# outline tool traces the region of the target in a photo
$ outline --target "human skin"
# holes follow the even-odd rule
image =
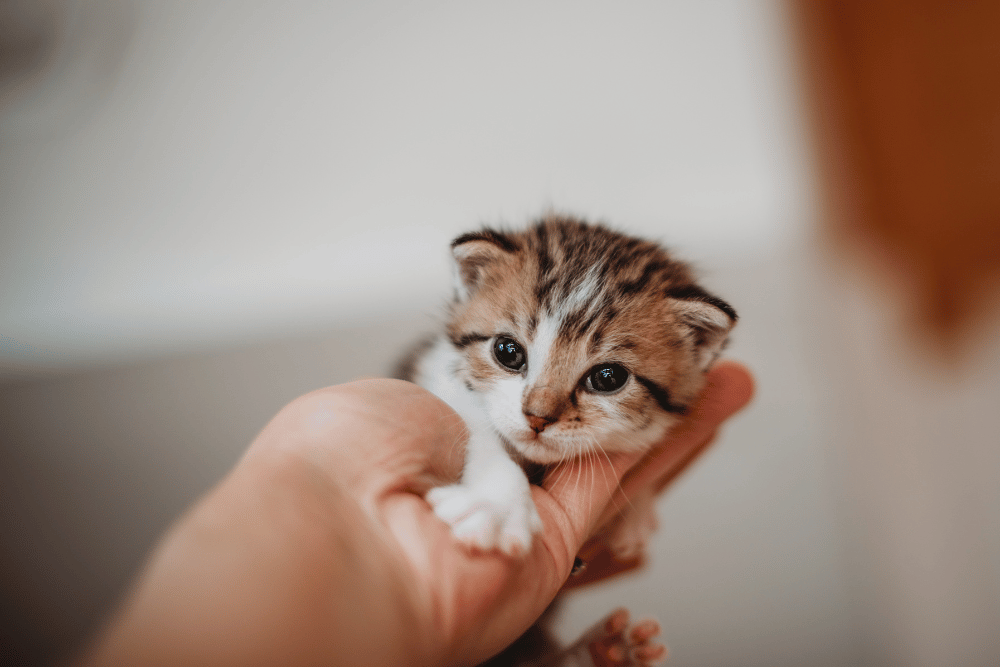
[[[531,491],[545,528],[522,558],[470,551],[456,541],[422,498],[427,489],[457,480],[461,472],[463,423],[448,406],[418,386],[396,380],[365,380],[318,390],[290,402],[262,431],[233,470],[167,532],[120,609],[81,659],[82,665],[475,665],[510,643],[532,624],[566,582],[578,552],[590,563],[573,585],[598,580],[635,566],[610,559],[599,538],[600,530],[632,494],[665,486],[710,443],[720,425],[750,400],[754,386],[749,372],[736,362],[722,361],[710,371],[701,398],[666,440],[645,456],[614,455],[564,463]]]

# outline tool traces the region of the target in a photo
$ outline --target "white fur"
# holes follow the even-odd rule
[[[549,364],[549,360],[561,323],[561,318],[543,317],[538,323],[532,340],[526,344],[528,351],[528,365],[525,383],[531,386],[535,382]]]
[[[530,486],[521,468],[507,454],[479,394],[469,390],[453,371],[465,361],[460,354],[442,337],[419,362],[415,380],[450,405],[464,420],[469,432],[462,478],[459,484],[432,489],[426,497],[438,516],[451,526],[455,537],[470,547],[487,551],[497,549],[511,555],[526,553],[530,548],[533,537],[543,526],[531,497]]]
[[[518,340],[527,353],[527,369],[516,373],[499,368],[486,386],[468,387],[467,355],[475,352],[491,360],[490,341],[472,343],[479,348],[457,349],[443,335],[417,363],[415,380],[451,405],[463,419],[469,432],[462,478],[458,484],[431,490],[426,497],[438,516],[450,525],[456,537],[471,547],[484,550],[498,549],[510,554],[526,552],[542,524],[532,500],[529,482],[505,446],[510,446],[532,461],[549,464],[581,455],[643,451],[661,439],[677,417],[655,409],[649,417],[624,410],[619,405],[644,390],[633,377],[621,391],[609,395],[583,391],[577,395],[574,413],[534,432],[521,406],[532,390],[545,405],[545,391],[567,392],[568,387],[544,386],[546,382],[570,382],[573,373],[586,374],[587,364],[602,360],[579,360],[579,368],[560,366],[557,373],[549,373],[554,364],[567,364],[562,355],[554,355],[558,333],[565,319],[576,312],[586,319],[596,314],[602,303],[599,297],[604,287],[597,266],[591,266],[568,294],[562,297],[538,324],[529,340]],[[467,239],[453,248],[455,297],[459,305],[473,298],[488,272],[502,265],[501,275],[524,268],[512,262],[508,247],[488,235]],[[725,312],[707,301],[676,299],[672,305],[678,326],[701,344],[696,353],[701,368],[707,368],[718,354],[733,323]],[[635,501],[635,513],[620,520],[610,543],[621,553],[633,553],[642,545],[653,524],[651,499],[643,498]],[[512,322],[507,331],[518,329]]]
[[[601,281],[596,267],[591,267],[581,282],[558,304],[557,319],[561,321],[568,313],[584,308],[590,310],[601,287]]]
[[[465,357],[442,336],[418,363],[415,380],[450,405],[465,421],[469,434],[461,483],[434,489],[427,494],[427,499],[439,517],[451,526],[456,538],[473,548],[487,551],[497,549],[509,554],[526,553],[543,525],[531,498],[530,486],[520,466],[511,459],[501,440],[501,436],[533,460],[554,462],[600,448],[616,451],[643,450],[662,437],[673,420],[667,415],[659,415],[639,430],[628,424],[611,404],[604,428],[591,425],[585,435],[563,433],[559,428],[548,429],[536,439],[522,411],[522,397],[541,375],[549,360],[560,322],[554,318],[543,318],[532,341],[525,343],[528,353],[527,373],[502,376],[485,392],[470,391],[464,382]],[[622,536],[616,545],[627,553],[640,548],[646,531],[636,529],[649,518],[640,516],[637,522],[622,521]],[[489,347],[490,341],[474,344]]]

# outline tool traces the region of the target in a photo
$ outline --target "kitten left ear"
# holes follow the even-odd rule
[[[517,250],[518,246],[510,237],[490,229],[485,229],[481,231],[465,234],[455,239],[451,245],[454,261],[454,284],[458,300],[463,301],[476,291],[483,283],[490,266],[500,261],[507,255]]]
[[[671,298],[672,306],[681,323],[688,327],[694,339],[697,361],[701,369],[706,371],[718,357],[727,342],[729,333],[737,321],[737,315],[734,309],[724,301],[708,294],[698,288],[697,293],[685,298]]]

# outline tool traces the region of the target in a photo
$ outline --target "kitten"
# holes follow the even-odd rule
[[[529,491],[528,469],[576,457],[641,451],[660,441],[702,389],[704,373],[718,356],[737,317],[734,309],[696,284],[690,269],[656,244],[567,217],[549,215],[520,233],[487,228],[460,236],[451,243],[455,272],[455,292],[443,334],[425,343],[405,364],[401,376],[430,390],[457,410],[470,432],[461,482],[432,490],[426,495],[436,514],[450,526],[456,538],[475,550],[499,550],[510,555],[525,554],[542,525]],[[652,497],[634,499],[607,539],[615,555],[624,558],[639,554],[655,524]]]
[[[542,525],[530,495],[529,478],[539,483],[545,467],[570,458],[644,450],[660,440],[687,410],[703,386],[704,373],[717,358],[737,317],[734,309],[696,284],[690,269],[656,244],[575,219],[550,215],[518,233],[487,228],[458,237],[452,244],[455,291],[443,332],[419,346],[401,366],[396,377],[417,382],[444,400],[462,416],[470,432],[461,482],[429,491],[426,499],[459,540],[475,550],[499,550],[510,555],[525,554]],[[629,629],[627,612],[620,610],[610,614],[569,648],[557,650],[542,621],[487,664],[596,664],[645,665],[658,660],[666,650],[652,639],[660,630],[652,620]],[[633,499],[605,537],[614,554],[623,559],[640,554],[656,523],[652,495]]]

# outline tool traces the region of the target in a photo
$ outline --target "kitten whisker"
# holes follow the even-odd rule
[[[624,493],[619,480],[616,480],[614,489],[607,485],[610,500],[614,505],[617,513],[621,513],[627,508],[632,508],[632,503]],[[614,465],[609,455],[604,448],[596,438],[592,436],[593,444],[592,448],[594,452],[602,455],[608,464],[611,474],[614,474]],[[622,491],[622,495],[627,503],[627,507],[619,507],[617,499],[617,491]],[[607,482],[608,471],[605,471],[604,475]]]
[[[589,486],[593,487],[596,474],[595,467],[596,469],[596,457],[592,451],[588,451],[588,458],[594,459],[589,468],[590,482]],[[588,513],[593,513],[593,495],[588,493]]]

